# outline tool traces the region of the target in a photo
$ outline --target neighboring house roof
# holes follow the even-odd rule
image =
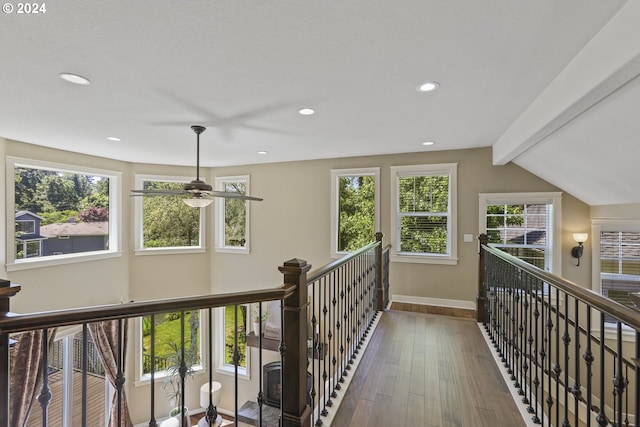
[[[108,235],[108,221],[102,222],[85,222],[52,224],[41,226],[40,231],[43,236],[80,236],[103,235]]]
[[[20,217],[25,215],[29,215],[38,219],[42,220],[44,218],[30,211],[26,210],[19,210],[21,211],[16,211],[15,216],[16,219]]]

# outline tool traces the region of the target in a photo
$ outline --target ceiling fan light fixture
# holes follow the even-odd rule
[[[298,110],[298,112],[299,114],[309,116],[309,115],[313,115],[315,112],[315,110],[311,108],[302,108]]]
[[[61,79],[74,84],[83,85],[88,85],[91,83],[89,79],[83,76],[77,74],[69,73],[60,73],[59,76]]]
[[[195,198],[190,198],[182,199],[184,203],[191,207],[196,208],[203,208],[208,206],[214,201],[211,199],[198,198],[194,197]]]
[[[430,92],[435,90],[439,87],[439,83],[435,81],[428,81],[418,86],[417,89],[420,92]]]

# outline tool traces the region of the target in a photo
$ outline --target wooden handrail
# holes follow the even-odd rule
[[[557,288],[588,305],[602,312],[606,313],[639,332],[640,332],[640,315],[637,311],[623,305],[589,289],[580,286],[570,281],[557,276],[549,272],[540,269],[516,257],[487,245],[482,245],[482,248],[488,252],[510,263],[531,275]]]
[[[258,301],[267,301],[284,299],[295,292],[296,285],[290,284],[285,284],[279,287],[270,289],[231,293],[184,297],[179,298],[122,303],[72,309],[49,311],[22,315],[13,313],[7,313],[4,318],[0,319],[0,333],[13,333],[32,330],[109,320],[113,320],[188,309],[201,309],[251,303]]]
[[[311,272],[307,276],[307,283],[311,283],[334,270],[339,267],[345,264],[351,260],[368,251],[376,247],[382,243],[378,241],[375,241],[371,243],[334,261],[319,268]]]

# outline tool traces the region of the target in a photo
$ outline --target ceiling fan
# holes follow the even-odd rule
[[[192,207],[205,207],[212,203],[214,197],[231,198],[245,200],[262,201],[262,198],[245,195],[239,192],[219,191],[213,190],[211,185],[206,183],[200,179],[199,171],[200,163],[199,153],[200,151],[200,134],[206,130],[205,126],[194,125],[190,127],[197,134],[197,150],[196,179],[184,184],[182,190],[165,190],[161,189],[137,190],[132,190],[132,196],[168,196],[185,195],[192,196],[183,199],[184,203]]]

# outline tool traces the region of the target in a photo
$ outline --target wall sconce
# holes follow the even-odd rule
[[[587,241],[588,237],[588,233],[574,233],[573,236],[574,240],[578,243],[578,246],[574,246],[571,251],[571,256],[578,259],[577,267],[580,265],[580,259],[583,254],[583,243]]]

